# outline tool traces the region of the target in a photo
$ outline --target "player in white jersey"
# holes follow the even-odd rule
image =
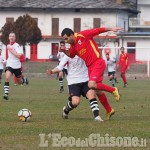
[[[20,57],[23,53],[21,48],[20,48],[19,44],[15,42],[16,38],[15,33],[13,33],[13,32],[9,34],[9,39],[10,43],[7,45],[8,53],[8,58],[6,62],[6,72],[5,76],[6,80],[5,78],[4,91],[4,96],[3,98],[7,100],[8,100],[9,89],[9,85],[10,79],[13,74],[16,76],[18,84],[22,84],[23,82],[22,78],[21,77],[22,73],[21,70],[21,66]]]
[[[4,67],[4,64],[6,64],[6,60],[5,59],[2,55],[2,50],[0,48],[0,85],[1,83],[2,75]]]
[[[66,66],[68,65],[64,64],[66,65],[62,68],[64,69],[58,73],[59,82],[60,88],[60,93],[62,93],[64,91],[63,80],[65,73],[67,76],[67,70]],[[60,52],[58,51],[57,55],[59,62],[60,62],[65,55],[64,52]],[[65,46],[65,42],[64,41],[60,41],[60,46]]]
[[[115,87],[115,81],[117,84],[117,79],[115,75],[116,71],[116,59],[112,58],[111,59],[108,53],[106,53],[106,61],[108,72],[109,79],[113,87]]]
[[[47,70],[47,74],[49,75],[54,74],[60,72],[63,68],[64,64],[68,63],[68,72],[67,79],[69,91],[70,97],[69,95],[69,100],[66,106],[64,106],[63,111],[62,117],[67,120],[69,112],[78,106],[80,102],[80,97],[81,95],[88,98],[90,103],[91,108],[93,112],[95,119],[95,121],[103,121],[99,115],[99,107],[96,98],[95,91],[88,88],[88,79],[89,81],[87,69],[83,60],[77,56],[76,56],[72,59],[69,57],[65,55],[61,61],[58,66],[51,70]]]

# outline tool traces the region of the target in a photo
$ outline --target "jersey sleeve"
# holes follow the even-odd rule
[[[126,65],[129,66],[129,56],[126,52]]]
[[[17,53],[23,54],[23,50],[22,49],[19,45],[20,44],[16,44],[15,49]]]
[[[20,57],[20,62],[25,62],[25,57],[23,53]]]
[[[76,52],[74,48],[74,47],[71,46],[69,50],[70,54],[70,57],[73,58],[76,56]]]
[[[80,34],[87,38],[91,38],[95,36],[101,34],[99,33],[107,32],[105,28],[96,28],[92,29],[86,30],[79,32],[79,36]]]
[[[61,60],[59,64],[56,68],[57,68],[61,71],[62,71],[65,65],[66,65],[70,58],[69,57],[65,55]]]

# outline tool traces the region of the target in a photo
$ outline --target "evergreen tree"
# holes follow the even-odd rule
[[[1,40],[3,44],[7,45],[9,42],[9,38],[8,38],[10,33],[15,31],[15,27],[13,22],[6,22],[4,26],[2,27],[1,32],[2,33]]]
[[[6,45],[7,45],[9,41],[8,36],[10,32],[14,31],[16,35],[16,42],[23,46],[24,47],[27,43],[32,44],[38,44],[42,38],[41,31],[38,27],[37,23],[36,22],[32,17],[27,14],[26,15],[18,17],[18,18],[14,23],[10,22],[5,23],[5,24],[2,28],[1,30],[2,34],[1,41]]]

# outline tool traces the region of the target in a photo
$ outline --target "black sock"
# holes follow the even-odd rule
[[[90,102],[90,106],[94,116],[95,117],[99,116],[99,106],[97,101],[96,98],[94,98],[89,101]]]
[[[63,88],[63,78],[59,78],[60,89],[61,88]]]
[[[72,101],[69,101],[67,104],[65,110],[63,111],[67,114],[72,110],[78,106],[74,106],[72,103]]]
[[[4,94],[7,95],[9,94],[9,82],[5,82],[4,89]]]

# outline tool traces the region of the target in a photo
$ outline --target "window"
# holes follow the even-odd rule
[[[99,18],[94,18],[93,23],[93,27],[95,28],[99,28],[101,26],[100,22],[101,24],[101,19]]]
[[[6,22],[14,22],[14,18],[6,18]]]
[[[59,35],[59,18],[52,18],[52,35],[56,35],[54,36]]]
[[[127,45],[127,47],[135,47],[136,45],[136,43],[134,42],[128,42]],[[135,50],[137,49],[133,48],[128,48],[127,51],[127,53],[135,53]]]
[[[81,18],[74,18],[74,32],[78,32],[81,31]]]

